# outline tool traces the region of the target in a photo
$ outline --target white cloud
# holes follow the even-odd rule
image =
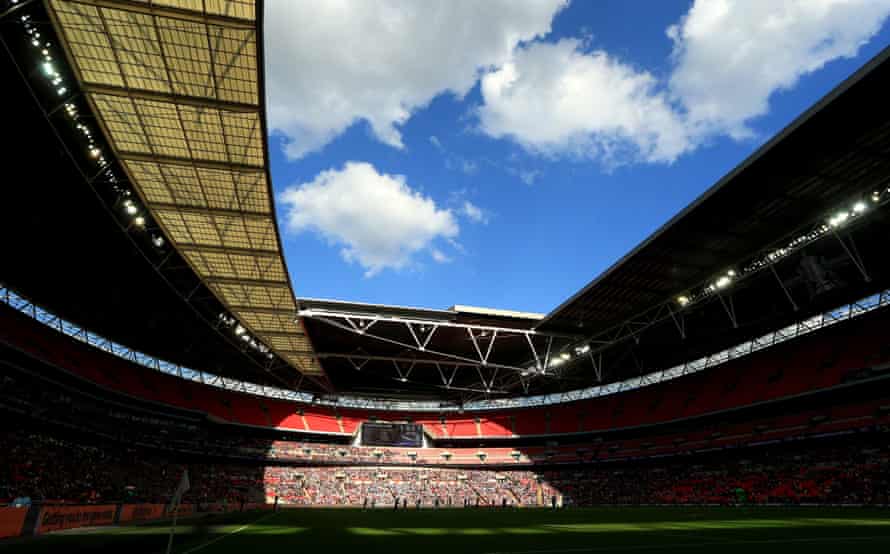
[[[533,185],[540,176],[542,172],[539,170],[517,170],[516,174],[520,179],[523,183],[529,186]]]
[[[481,90],[484,102],[478,113],[481,130],[494,137],[511,137],[531,151],[547,154],[566,154],[599,159],[609,163],[618,163],[629,156],[646,162],[671,162],[690,147],[690,140],[686,127],[651,74],[622,63],[603,51],[583,53],[579,41],[566,39],[556,43],[535,43],[517,50],[512,61],[482,77]]]
[[[817,71],[833,59],[855,57],[860,47],[875,35],[890,12],[890,0],[697,0],[680,22],[667,30],[674,43],[673,57],[676,64],[668,86],[687,111],[689,124],[698,134],[727,133],[738,138],[751,134],[746,122],[769,111],[769,97],[777,91],[793,88],[802,76]]]
[[[346,261],[359,263],[366,271],[365,276],[372,276],[387,268],[401,269],[410,265],[414,255],[422,251],[429,251],[434,260],[441,263],[448,261],[448,257],[432,245],[438,239],[453,241],[459,233],[459,226],[452,212],[446,209],[440,209],[433,200],[412,189],[401,175],[380,174],[371,164],[360,162],[347,162],[342,169],[331,169],[320,173],[314,180],[287,188],[280,196],[280,201],[286,210],[286,228],[292,232],[315,231],[331,243],[342,246],[341,254]]]
[[[434,248],[430,250],[431,256],[435,262],[440,263],[450,263],[452,260],[452,258],[448,256],[438,249]]]
[[[464,200],[460,210],[462,214],[474,222],[486,224],[488,223],[488,215],[480,208],[468,200]]]
[[[509,137],[536,154],[589,157],[610,165],[640,161],[670,163],[714,135],[727,134],[739,140],[750,135],[749,120],[768,112],[770,98],[775,92],[792,88],[802,76],[816,71],[832,60],[856,55],[860,47],[874,36],[890,12],[890,0],[696,0],[686,15],[666,32],[673,42],[671,73],[663,80],[619,60],[605,51],[587,51],[585,42],[567,39],[554,44],[536,42],[516,49],[511,60],[482,76],[483,104],[478,111],[480,129],[492,137]]]
[[[366,120],[377,139],[400,149],[402,144],[399,126],[434,97],[446,91],[461,97],[475,85],[480,70],[506,62],[516,44],[549,33],[552,18],[567,0],[451,0],[440,2],[397,0],[280,0],[267,3],[265,26],[267,65],[267,87],[270,129],[284,134],[288,156],[294,159],[321,148],[353,123]]]

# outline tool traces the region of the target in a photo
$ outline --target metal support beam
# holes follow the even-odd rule
[[[733,327],[734,328],[738,328],[738,324],[735,312],[734,302],[733,301],[732,296],[730,296],[728,301],[725,299],[723,294],[718,293],[717,295],[720,302],[728,316]]]
[[[589,351],[588,354],[596,376],[598,382],[602,383],[603,376],[602,351],[595,354],[591,351]]]
[[[678,313],[670,306],[668,306],[672,320],[677,328],[680,335],[681,339],[686,340],[686,323],[684,315],[682,312]]]
[[[215,14],[171,6],[158,5],[154,3],[150,4],[133,0],[77,0],[77,3],[126,11],[136,13],[181,19],[212,25],[218,25],[229,28],[237,28],[245,30],[256,30],[256,22],[252,20],[242,19],[221,14]]]
[[[792,307],[795,312],[798,311],[799,308],[797,304],[794,300],[790,292],[786,286],[783,280],[779,276],[774,264],[769,266],[772,273]]]
[[[83,88],[86,93],[117,96],[193,106],[199,108],[211,108],[229,112],[244,113],[256,113],[259,108],[257,105],[234,102],[205,97],[188,96],[172,93],[155,92],[137,89],[128,89],[111,86],[95,84],[84,84]]]
[[[156,154],[146,154],[138,152],[118,151],[119,158],[125,161],[131,160],[135,161],[156,163],[230,171],[234,172],[255,174],[263,172],[263,167],[238,163],[224,162],[217,162],[206,160],[186,158]]]
[[[843,237],[834,229],[831,230],[833,234],[841,245],[844,251],[854,264],[866,282],[871,282],[871,278],[865,267],[864,263],[860,256],[853,237],[851,233],[847,233],[850,243],[849,247]]]

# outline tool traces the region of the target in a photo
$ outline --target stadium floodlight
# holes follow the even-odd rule
[[[560,358],[561,358],[566,361],[570,359],[571,355],[567,352],[564,352],[560,353]]]
[[[54,67],[51,62],[47,61],[43,63],[43,69],[47,76],[53,76],[57,73]],[[45,54],[48,51],[44,50]]]
[[[246,331],[246,329],[240,324],[235,327],[234,332],[237,335],[243,335]]]
[[[152,237],[152,243],[155,247],[159,248],[163,247],[164,243],[165,242],[163,237],[159,235],[157,235]]]
[[[736,272],[734,269],[730,269],[727,271],[727,275],[730,277],[735,277],[737,273]]]
[[[728,287],[732,281],[731,277],[727,276],[722,276],[715,281],[715,285],[718,289],[722,289]]]
[[[880,191],[873,191],[871,197],[872,202],[876,203],[880,201],[881,197],[881,195]]]
[[[865,202],[861,201],[859,201],[854,204],[853,208],[853,212],[857,214],[861,214],[867,210],[867,206]]]
[[[138,216],[134,218],[134,224],[140,227],[144,226],[146,221],[144,217],[142,216]]]
[[[687,296],[685,295],[681,295],[676,298],[677,303],[682,307],[684,307],[689,304],[690,300],[691,299]]]
[[[582,355],[587,353],[591,350],[589,345],[582,345],[584,346],[576,347],[575,349],[576,355]]]
[[[402,377],[401,376],[400,381],[404,383],[405,382],[407,382],[407,378],[406,377]]]
[[[133,204],[131,203],[125,207],[125,210],[127,214],[132,215],[136,215],[138,212],[138,208]]]
[[[830,218],[828,222],[831,227],[838,227],[844,224],[849,218],[849,213],[845,211],[841,212],[838,212]]]

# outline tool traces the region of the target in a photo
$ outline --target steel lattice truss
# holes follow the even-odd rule
[[[92,0],[50,1],[49,12],[83,92],[106,137],[142,202],[187,262],[239,323],[263,344],[308,377],[325,377],[300,319],[294,320],[295,302],[281,248],[271,197],[266,151],[257,6],[253,0],[171,0],[147,2]]]
[[[551,369],[557,352],[581,337],[566,334],[536,331],[530,327],[536,320],[526,321],[522,324],[499,324],[495,317],[490,321],[463,321],[461,312],[402,309],[397,313],[388,313],[385,306],[343,304],[343,308],[315,306],[313,301],[304,300],[297,316],[319,322],[355,339],[337,341],[337,350],[318,351],[319,358],[346,360],[355,371],[372,370],[395,381],[424,383],[459,393],[488,395],[501,395],[519,392],[528,393],[530,385],[534,380],[558,378]]]

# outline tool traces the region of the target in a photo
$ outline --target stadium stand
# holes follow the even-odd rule
[[[443,416],[436,420],[427,415],[407,413],[385,418],[418,421],[432,439],[464,439],[526,437],[542,435],[564,435],[630,428],[701,416],[848,384],[864,377],[877,378],[888,373],[890,357],[881,331],[890,321],[890,315],[878,312],[814,333],[793,342],[780,344],[714,368],[665,383],[587,401],[549,407],[493,413],[482,412],[477,416]],[[122,359],[54,331],[5,305],[0,310],[10,323],[0,330],[0,339],[48,363],[115,391],[167,405],[205,413],[221,420],[244,425],[344,436],[354,435],[362,421],[380,417],[357,410],[336,411],[327,407],[301,404],[224,390],[171,376]]]
[[[42,237],[40,253],[5,270],[0,288],[23,286],[28,297],[129,347],[129,360],[64,332],[62,317],[42,317],[0,302],[0,538],[55,531],[75,520],[100,525],[171,516],[169,507],[179,476],[191,476],[179,514],[292,506],[392,506],[400,500],[413,507],[550,507],[599,505],[890,505],[890,308],[885,307],[890,273],[880,255],[886,247],[880,215],[857,228],[858,246],[870,263],[867,277],[841,236],[845,256],[815,241],[805,243],[814,257],[835,256],[838,276],[818,295],[804,278],[752,277],[732,290],[741,305],[749,298],[756,314],[740,326],[720,295],[703,287],[726,262],[770,255],[791,262],[783,247],[773,249],[814,222],[828,236],[825,215],[854,192],[875,208],[856,209],[853,203],[845,215],[879,212],[890,195],[881,163],[861,160],[852,144],[867,143],[884,159],[886,56],[831,98],[836,108],[734,174],[604,277],[613,283],[598,290],[594,283],[546,317],[388,307],[372,307],[392,316],[421,313],[455,325],[434,337],[475,362],[465,330],[481,359],[474,322],[505,324],[504,332],[523,330],[537,362],[534,341],[552,331],[568,358],[599,342],[576,343],[578,329],[608,329],[654,307],[671,305],[636,352],[646,355],[646,367],[664,371],[878,292],[882,300],[861,315],[661,382],[644,381],[643,364],[628,364],[621,346],[608,351],[610,374],[576,369],[586,360],[580,353],[574,360],[576,378],[583,371],[586,390],[605,390],[600,396],[534,405],[531,399],[563,390],[551,366],[504,366],[524,374],[541,371],[528,401],[464,409],[463,396],[444,391],[432,371],[421,396],[411,385],[380,388],[347,357],[374,342],[356,329],[331,329],[303,314],[281,254],[264,138],[261,29],[252,2],[241,2],[236,13],[209,13],[222,3],[31,2],[8,11],[25,27],[0,29],[4,37],[18,33],[27,41],[10,50],[11,59],[35,39],[24,37],[29,16],[58,44],[69,35],[55,35],[66,27],[87,42],[67,45],[67,62],[86,68],[76,49],[122,72],[113,51],[126,41],[108,41],[98,18],[82,17],[78,10],[121,15],[120,29],[137,30],[135,13],[156,23],[186,20],[202,29],[196,44],[203,45],[208,26],[228,27],[244,39],[234,55],[240,59],[244,99],[186,97],[158,73],[157,90],[118,89],[117,82],[75,83],[80,77],[71,72],[71,92],[84,86],[56,113],[60,121],[115,121],[128,115],[111,104],[137,101],[173,104],[184,129],[181,111],[233,109],[232,122],[249,114],[253,121],[248,160],[148,159],[150,152],[125,152],[131,121],[106,128],[101,163],[125,168],[131,190],[116,183],[93,198],[60,189],[60,204],[76,201],[94,274],[44,287],[32,276],[54,273],[47,259],[74,266],[56,232]],[[210,163],[230,176],[221,186],[234,198],[246,170],[259,184],[257,213],[210,205],[202,179],[195,178],[193,200],[167,186],[149,185],[166,168]],[[415,422],[423,427],[422,446],[362,446],[361,430],[367,422]],[[34,164],[35,180],[66,182],[85,174],[76,159],[67,164]],[[28,127],[22,150],[68,136]],[[857,191],[826,185],[810,174],[818,171],[857,181]],[[244,385],[284,387],[306,401],[272,398]],[[410,409],[367,408],[365,390],[388,390],[378,400]],[[245,231],[229,238],[211,218],[232,217]],[[530,364],[525,342],[504,356],[510,363]],[[123,203],[139,196],[143,215],[120,213]],[[150,138],[189,150],[187,135]],[[137,41],[145,58],[165,54],[149,40]],[[104,267],[109,251],[121,253],[120,274]],[[69,206],[49,206],[47,219],[63,221]],[[732,216],[732,232],[715,231],[713,221]],[[31,81],[23,84],[19,104],[33,103]],[[11,229],[28,233],[28,217],[17,214]],[[472,371],[460,388],[481,396]],[[871,106],[868,117],[849,117],[851,105]],[[679,316],[696,322],[698,336],[687,336]],[[761,177],[787,170],[785,186]],[[261,249],[249,235],[262,227],[266,243]],[[160,358],[179,368],[179,376],[161,370]],[[507,401],[526,400],[514,382]],[[197,367],[198,379],[185,378],[182,366]],[[29,205],[42,198],[25,196],[9,205]],[[605,388],[634,379],[635,384],[617,392]],[[392,342],[374,351],[387,362]],[[416,334],[412,323],[392,336]],[[24,259],[32,247],[11,246]],[[840,127],[837,141],[821,139]],[[39,118],[59,103],[39,107]],[[332,384],[348,385],[340,398]],[[747,201],[752,213],[735,213]]]

